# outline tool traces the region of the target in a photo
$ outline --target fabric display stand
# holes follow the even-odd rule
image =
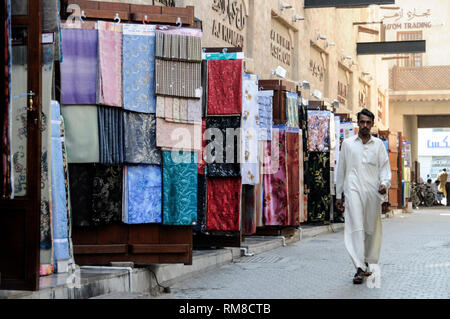
[[[244,115],[245,99],[250,96],[251,100],[257,96],[245,95],[242,88],[246,83],[243,72],[243,54],[241,48],[202,48],[202,55],[202,117],[202,132],[203,137],[202,150],[199,154],[198,181],[198,217],[193,236],[194,248],[201,249],[216,247],[240,247],[245,235],[245,225],[251,228],[255,218],[253,216],[254,188],[251,183],[247,183],[248,177],[245,161],[238,157],[245,148],[246,142],[245,131],[246,127],[254,127],[256,122],[254,108],[250,108]],[[249,216],[244,219],[244,210],[249,211]],[[257,90],[256,84],[247,90]],[[253,177],[258,174],[250,167]],[[242,133],[236,136],[237,131]]]
[[[388,198],[389,198],[389,210],[400,208],[402,207],[401,180],[400,171],[399,172],[400,165],[399,152],[401,150],[401,146],[399,142],[399,137],[398,133],[389,131],[379,131],[379,136],[383,139],[387,141],[388,151],[392,176],[391,187],[389,190]]]
[[[401,166],[402,190],[402,208],[407,208],[411,197],[411,144],[408,140],[408,138],[404,136],[400,136],[401,133],[399,133],[400,145],[401,149],[399,154],[401,154],[400,162]]]
[[[62,44],[63,60],[61,64],[61,112],[66,128],[65,134],[70,182],[70,194],[73,224],[72,235],[74,256],[77,265],[107,265],[112,262],[133,262],[137,265],[172,263],[192,264],[192,226],[197,220],[197,175],[198,167],[197,154],[201,149],[201,96],[201,30],[193,28],[193,8],[172,8],[91,1],[65,1],[66,4],[80,4],[88,19],[78,26],[71,26],[62,21]],[[166,24],[162,26],[142,23],[144,12],[153,23]],[[176,23],[179,16],[184,27],[169,26]],[[121,23],[112,22],[116,13],[121,17]],[[104,18],[112,21],[96,21]]]
[[[259,112],[259,160],[260,180],[256,187],[256,231],[251,235],[274,236],[292,236],[297,227],[306,220],[305,212],[304,187],[304,155],[303,148],[304,144],[303,125],[301,114],[301,97],[298,93],[296,83],[280,80],[260,80],[258,84],[259,88],[258,96]]]

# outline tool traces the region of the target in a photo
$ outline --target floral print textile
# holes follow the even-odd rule
[[[330,149],[330,119],[331,111],[308,111],[308,152],[328,152]]]
[[[330,153],[319,152],[309,153],[309,168],[308,173],[311,179],[310,186],[310,191],[308,197],[308,222],[322,222],[329,219],[330,215],[331,196],[330,193]]]

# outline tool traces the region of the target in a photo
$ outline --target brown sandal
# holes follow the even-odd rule
[[[356,273],[353,279],[353,284],[362,284],[364,279],[363,276],[365,276],[361,273]]]

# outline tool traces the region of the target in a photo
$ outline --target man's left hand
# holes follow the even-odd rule
[[[385,195],[387,192],[387,190],[385,186],[384,185],[380,185],[379,189],[379,193],[382,195]]]

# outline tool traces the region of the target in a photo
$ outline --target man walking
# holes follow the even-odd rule
[[[447,195],[446,200],[447,198],[447,206],[450,207],[450,174],[448,174],[446,186],[446,191]]]
[[[354,284],[362,284],[363,278],[372,275],[368,270],[369,264],[377,264],[379,259],[382,235],[381,222],[382,203],[386,200],[387,194],[391,181],[391,173],[388,154],[382,141],[371,135],[371,130],[374,124],[375,114],[364,108],[358,115],[359,134],[344,140],[340,154],[337,177],[337,205],[339,209],[343,210],[342,192],[345,196],[345,245],[355,267],[357,271],[353,279]]]
[[[447,206],[448,204],[448,195],[447,188],[446,183],[447,185],[448,174],[446,168],[445,168],[438,174],[437,179],[440,182],[439,187],[439,192],[443,193],[447,200]]]

